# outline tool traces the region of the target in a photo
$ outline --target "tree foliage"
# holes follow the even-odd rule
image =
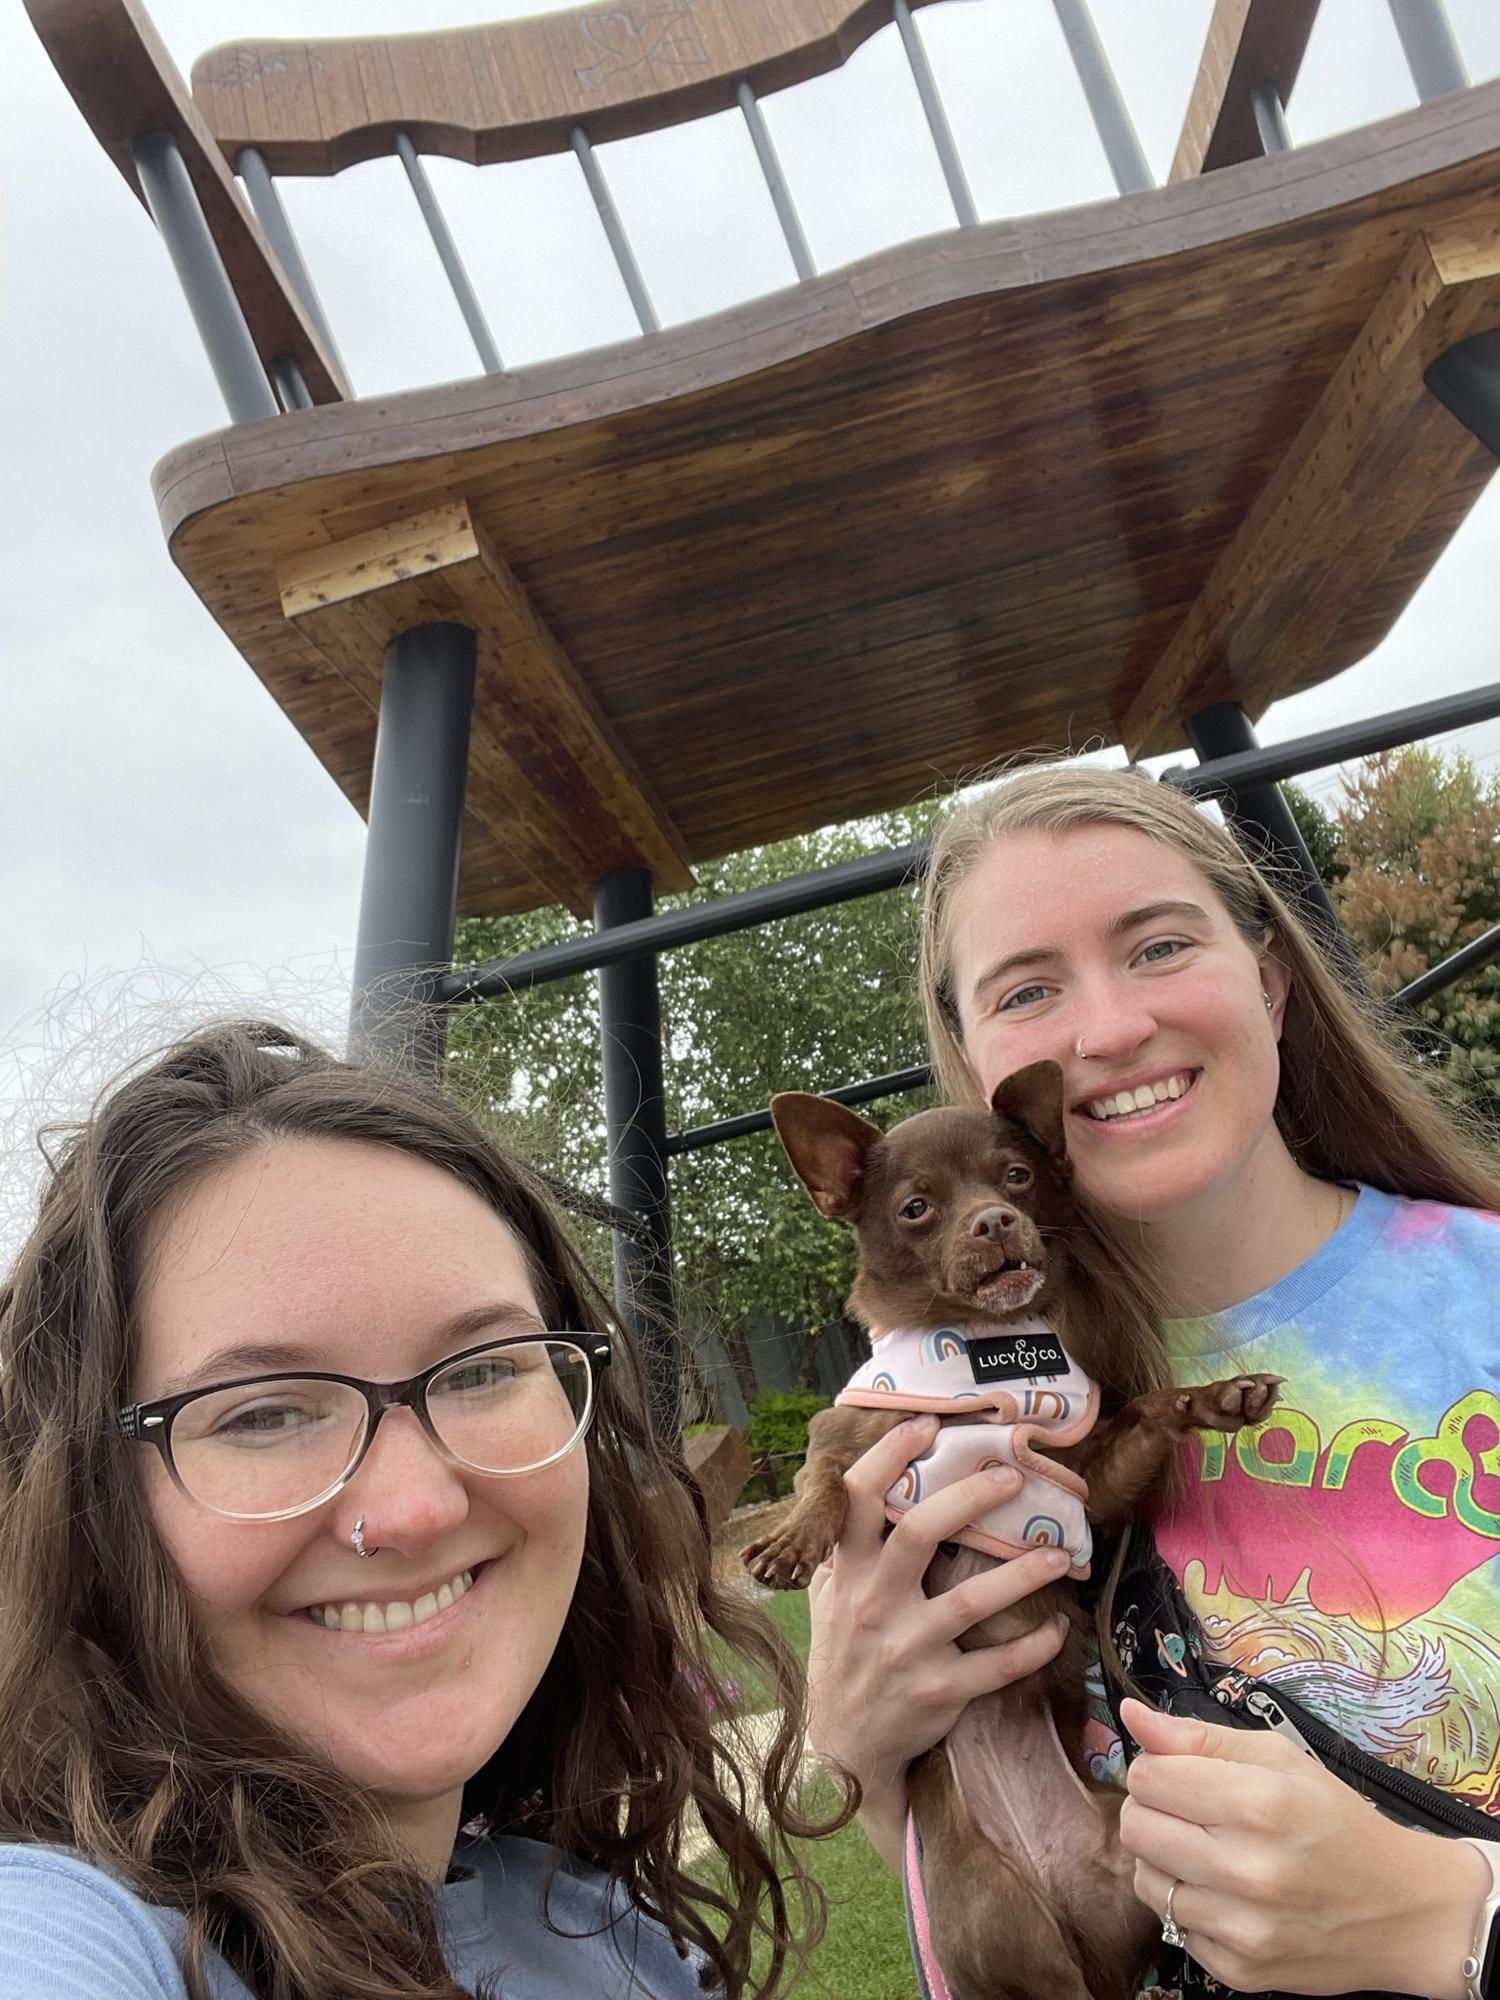
[[[817,1090],[910,1066],[924,1055],[915,984],[915,891],[908,886],[665,954],[660,963],[669,1129],[678,1130],[765,1106],[777,1089]],[[772,1308],[815,1325],[836,1317],[853,1277],[851,1239],[817,1215],[771,1132],[681,1156],[673,1165],[673,1225],[681,1311],[686,1326],[735,1322]],[[477,1007],[455,1016],[449,1044],[459,1086],[517,1150],[573,1186],[603,1194],[606,1182],[596,978],[589,974]],[[829,829],[702,866],[693,896],[663,900],[662,908],[710,898],[918,839],[929,830],[936,808],[920,808]],[[508,919],[464,920],[455,945],[459,963],[503,957],[581,930],[554,910]],[[922,1093],[899,1101],[903,1112],[929,1101]]]

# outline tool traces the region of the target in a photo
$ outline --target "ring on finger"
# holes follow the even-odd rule
[[[1174,1879],[1169,1885],[1166,1896],[1161,1937],[1163,1942],[1173,1947],[1186,1948],[1188,1933],[1176,1921],[1173,1909],[1175,1895],[1182,1882]]]

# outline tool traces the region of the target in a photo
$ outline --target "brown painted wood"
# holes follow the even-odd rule
[[[1496,225],[1484,230],[1418,237],[1282,461],[1214,567],[1201,594],[1126,713],[1122,735],[1132,756],[1149,755],[1178,741],[1177,718],[1213,698],[1251,699],[1258,710],[1296,684],[1303,656],[1338,649],[1340,628],[1379,588],[1411,536],[1422,532],[1433,504],[1472,503],[1494,471],[1494,457],[1426,391],[1423,376],[1433,360],[1455,343],[1500,322],[1500,203],[1492,204]]]
[[[892,20],[887,0],[617,0],[612,4],[490,25],[381,38],[235,42],[206,51],[192,69],[193,95],[228,158],[254,144],[278,174],[324,175],[391,151],[395,130],[406,129],[419,149],[481,165],[568,149],[570,129],[581,122],[597,144],[735,107],[735,84],[745,77],[763,94],[838,68],[861,42]]]
[[[24,0],[33,25],[68,91],[95,135],[138,199],[143,200],[130,150],[133,138],[160,129],[175,136],[261,359],[267,366],[281,354],[296,358],[315,404],[337,401],[350,395],[348,383],[312,326],[163,44],[140,0]]]
[[[565,654],[462,500],[289,557],[278,572],[282,610],[371,711],[377,708],[385,647],[399,632],[421,623],[452,621],[470,626],[477,639],[475,705],[470,752],[470,784],[475,814],[486,826],[511,878],[531,881],[551,900],[588,917],[599,875],[626,865],[650,868],[659,892],[690,888],[695,881],[679,837],[580,681]]]
[[[353,801],[365,807],[374,713],[282,614],[276,572],[291,556],[462,496],[697,861],[915,798],[1009,754],[1112,739],[1420,236],[1494,204],[1500,179],[1500,84],[1485,84],[1320,145],[1090,208],[990,225],[916,243],[710,320],[517,373],[285,417],[185,445],[157,468],[158,503],[175,561]],[[1245,659],[1232,680],[1208,657],[1191,705],[1235,692],[1256,715],[1274,695],[1315,684],[1361,657],[1392,623],[1451,536],[1483,478],[1467,450],[1423,457],[1423,505],[1404,515],[1384,566],[1334,567],[1310,641],[1277,654],[1264,680]],[[488,823],[482,783],[472,796],[461,892],[466,910],[514,910],[542,900],[536,881],[510,871]],[[1459,429],[1434,403],[1414,423]]]
[[[1276,84],[1284,107],[1289,102],[1321,0],[1217,0],[1169,179],[1175,181],[1261,157],[1262,149],[1249,93],[1266,80]]]

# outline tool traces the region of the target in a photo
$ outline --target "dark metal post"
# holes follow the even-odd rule
[[[753,89],[748,80],[742,78],[736,86],[736,96],[772,200],[797,277],[805,281],[815,275],[815,267],[769,131]]]
[[[236,165],[262,229],[336,370],[346,373],[324,311],[307,268],[300,247],[262,154],[255,147],[244,147],[238,155]],[[298,402],[288,407],[307,407]]]
[[[1500,457],[1500,329],[1490,329],[1468,337],[1451,347],[1430,364],[1423,376],[1427,387],[1492,453]]]
[[[458,250],[420,158],[407,132],[397,131],[395,145],[437,254],[451,287],[485,373],[503,373],[503,363]]]
[[[131,153],[145,201],[166,246],[232,420],[237,424],[278,413],[278,405],[174,135],[163,130],[138,135],[131,143]]]
[[[675,1445],[680,1435],[680,1368],[673,1294],[661,1011],[656,957],[642,954],[599,970],[605,1108],[611,1202],[640,1220],[640,1233],[614,1232],[615,1287],[619,1309],[643,1356],[654,1431],[665,1442]],[[625,867],[603,877],[595,888],[595,931],[650,916],[653,900],[650,871]]]
[[[1469,79],[1443,0],[1389,0],[1390,11],[1421,102],[1469,87]]]
[[[1222,805],[1238,836],[1315,931],[1327,939],[1350,981],[1362,989],[1365,983],[1358,957],[1339,919],[1284,796],[1276,784],[1248,784],[1223,794]],[[1203,762],[1258,748],[1257,737],[1242,706],[1235,701],[1211,705],[1185,720],[1185,729],[1192,747]]]
[[[1251,105],[1263,151],[1267,155],[1292,150],[1293,141],[1286,121],[1284,106],[1275,81],[1266,80],[1254,86],[1250,93]]]
[[[975,226],[978,219],[971,192],[918,30],[911,14],[909,0],[894,0],[894,16],[959,224],[965,227]]]
[[[435,1076],[442,1065],[447,1013],[437,997],[438,982],[451,964],[475,670],[476,636],[466,625],[433,622],[398,633],[387,646],[375,755],[354,973],[351,1042],[356,1049]]]
[[[1054,8],[1119,193],[1123,194],[1151,189],[1154,181],[1107,56],[1093,23],[1086,0],[1054,0]]]

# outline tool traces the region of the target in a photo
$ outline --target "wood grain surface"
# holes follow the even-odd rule
[[[1284,108],[1289,102],[1321,0],[1216,0],[1169,179],[1175,181],[1261,157],[1262,149],[1250,93],[1262,81],[1275,83]]]
[[[185,445],[157,468],[158,501],[174,559],[351,799],[366,805],[375,710],[283,614],[277,575],[290,558],[461,498],[695,861],[915,798],[1007,755],[1115,739],[1172,658],[1174,718],[1216,699],[1242,699],[1252,713],[1363,658],[1411,598],[1494,467],[1446,410],[1373,378],[1358,358],[1361,334],[1440,241],[1442,290],[1460,290],[1454,244],[1489,242],[1500,177],[1500,84],[1486,84],[1324,143],[1100,205],[929,238],[710,320],[517,373],[288,416]],[[509,863],[483,775],[475,773],[460,894],[469,911],[528,907],[544,890]],[[1327,396],[1373,440],[1354,515],[1322,521],[1330,490],[1299,441]],[[1288,549],[1305,533],[1322,560],[1282,568],[1246,557],[1278,479],[1303,497],[1278,531]],[[1221,562],[1255,586],[1216,621],[1202,602]],[[1268,650],[1237,643],[1239,605],[1251,605]],[[1190,618],[1214,635],[1189,649]],[[503,687],[490,726],[504,736]]]
[[[263,364],[288,354],[298,361],[313,401],[320,404],[348,397],[349,389],[337,363],[313,328],[140,0],[24,0],[33,25],[70,94],[104,150],[138,198],[143,200],[131,153],[132,139],[152,130],[165,130],[175,137]],[[167,282],[168,264],[163,250],[157,271],[149,267],[150,244],[142,238],[142,273],[153,283]]]
[[[395,130],[406,129],[419,149],[481,165],[568,149],[571,127],[582,123],[597,144],[734,107],[736,82],[747,77],[758,92],[775,91],[838,67],[862,41],[892,21],[890,0],[616,0],[612,3],[503,23],[397,36],[309,41],[243,41],[212,48],[192,66],[193,96],[229,160],[247,143],[262,150],[273,172],[321,176],[391,151]]]

